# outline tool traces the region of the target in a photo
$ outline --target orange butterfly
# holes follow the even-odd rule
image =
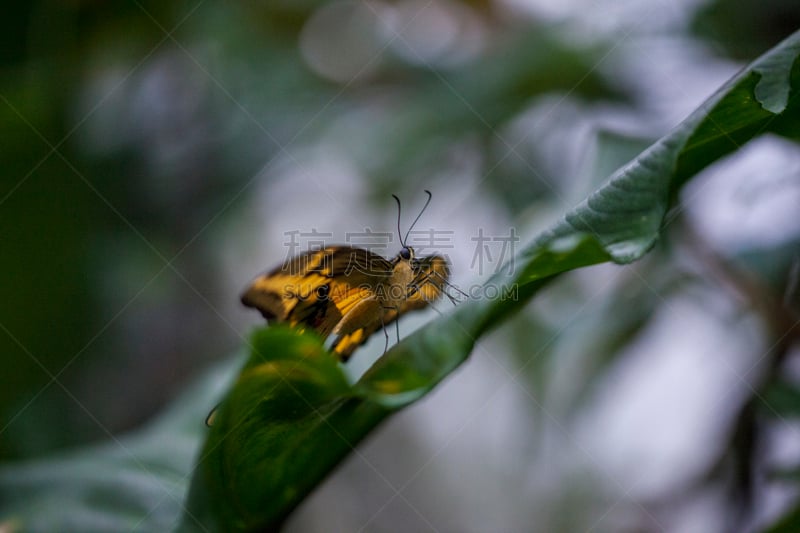
[[[383,328],[388,340],[385,327],[407,312],[424,308],[443,293],[450,274],[449,264],[445,258],[439,255],[417,258],[412,247],[407,246],[406,239],[431,200],[431,193],[425,190],[429,198],[401,242],[402,249],[391,261],[365,249],[348,246],[331,246],[303,253],[290,259],[275,269],[255,279],[241,297],[244,305],[258,309],[267,320],[288,323],[303,330],[312,329],[323,337],[334,336],[331,349],[343,362],[377,330]],[[398,204],[398,231],[400,216],[400,201],[393,195]]]

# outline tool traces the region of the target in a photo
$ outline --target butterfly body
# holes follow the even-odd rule
[[[412,248],[404,246],[394,259],[388,260],[379,255],[364,249],[347,246],[331,246],[297,255],[275,269],[255,279],[242,296],[242,302],[247,306],[258,309],[268,321],[285,322],[300,329],[312,329],[325,338],[333,336],[332,351],[344,361],[374,332],[385,327],[406,312],[424,308],[442,293],[449,276],[449,265],[442,256],[431,256],[417,259]]]

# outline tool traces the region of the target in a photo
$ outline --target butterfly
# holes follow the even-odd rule
[[[406,234],[400,241],[402,248],[394,258],[388,259],[366,249],[343,245],[326,247],[301,253],[272,270],[256,278],[240,297],[244,305],[259,310],[268,321],[284,322],[301,330],[311,329],[324,338],[332,337],[331,351],[344,361],[377,330],[383,329],[388,343],[386,327],[405,313],[425,308],[444,292],[450,275],[450,266],[445,257],[438,255],[417,258],[413,248],[406,244],[410,232],[430,202],[432,194],[425,190],[429,198]],[[392,194],[398,205],[398,237],[400,222],[400,200]]]

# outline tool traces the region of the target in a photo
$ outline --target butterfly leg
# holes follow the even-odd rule
[[[385,338],[384,354],[386,353],[388,349],[389,337],[388,333],[384,319],[384,313],[381,313],[381,323]],[[385,306],[383,309],[386,310]]]
[[[384,355],[388,350],[389,336],[388,332],[386,328],[386,323],[384,319],[385,311],[392,310],[399,315],[399,308],[395,306],[382,306],[384,312],[381,315],[381,322],[385,337]],[[398,344],[400,342],[399,321],[395,317],[394,321],[396,329],[397,340]]]
[[[401,342],[400,341],[399,321],[400,320],[395,320],[396,332],[397,343]],[[395,311],[399,314],[399,308],[395,307]]]

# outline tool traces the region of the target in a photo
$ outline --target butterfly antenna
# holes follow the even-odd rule
[[[426,202],[418,215],[414,220],[406,234],[403,241],[407,241],[407,239],[411,231],[424,212],[428,206],[432,198],[432,193],[428,190],[423,191],[429,196]],[[402,246],[405,246],[404,242]],[[399,212],[397,216],[399,217]],[[399,200],[398,203],[399,206]]]
[[[395,200],[398,206],[397,225],[397,230],[398,238],[401,238],[400,242],[403,247],[405,247],[405,245],[404,240],[400,237],[401,235],[400,225],[401,215],[401,204],[400,200],[396,195],[392,194],[392,196]]]

